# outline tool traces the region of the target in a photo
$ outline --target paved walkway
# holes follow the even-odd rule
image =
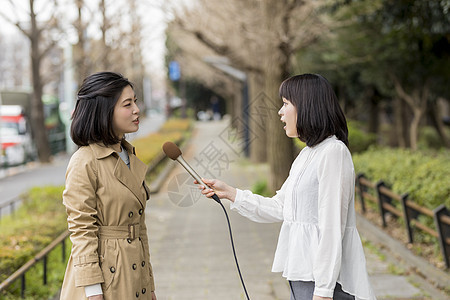
[[[147,211],[147,220],[151,256],[156,282],[158,300],[226,299],[230,300],[245,299],[232,254],[225,216],[220,206],[212,200],[203,197],[192,183],[191,179],[176,162],[175,167],[158,193],[152,196]],[[225,199],[223,202],[229,214],[237,253],[241,269],[250,298],[256,300],[289,299],[289,289],[286,280],[278,273],[271,273],[271,266],[281,224],[260,224],[252,222],[229,210],[229,202]],[[197,123],[191,142],[183,151],[183,156],[202,177],[217,177],[232,185],[242,188],[251,188],[258,179],[264,179],[268,172],[267,165],[253,165],[244,160],[240,154],[233,151],[233,135],[226,121]],[[405,275],[393,275],[390,270],[399,262],[383,261],[372,246],[365,248],[370,277],[378,299],[446,299],[439,292],[420,282],[414,282],[412,277]]]

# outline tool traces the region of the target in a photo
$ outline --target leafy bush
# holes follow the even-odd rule
[[[349,135],[348,140],[349,138],[349,148],[352,153],[358,153],[366,150],[372,145],[376,144],[376,134],[367,133],[362,130],[362,124],[356,121],[349,120],[347,124],[348,125]],[[301,141],[297,138],[294,139],[294,146],[299,150],[303,149],[307,145]]]
[[[267,181],[259,180],[261,181],[257,181],[253,186],[252,189],[251,189],[253,193],[266,197],[270,197],[274,195],[273,194],[269,189],[267,183]]]
[[[0,242],[0,281],[4,280],[16,270],[32,258],[67,228],[65,208],[62,204],[61,197],[64,186],[49,186],[45,187],[37,187],[33,188],[23,196],[23,203],[13,215],[2,217],[1,221]]]
[[[144,163],[148,164],[160,154],[162,150],[162,145],[167,141],[177,142],[188,134],[192,124],[191,120],[187,119],[169,119],[161,128],[159,132],[153,133],[143,138],[138,139],[134,140],[132,144],[134,145],[136,150],[136,154]]]
[[[428,126],[424,126],[420,128],[419,133],[418,148],[421,149],[426,150],[430,148],[435,149],[440,149],[445,147],[445,146],[442,139],[441,138],[438,134],[435,128]],[[450,136],[450,131],[448,128],[444,128],[447,137]]]
[[[444,151],[433,154],[418,151],[414,152],[406,149],[375,148],[371,148],[364,153],[352,155],[356,172],[361,172],[365,174],[368,179],[374,182],[382,179],[397,194],[409,193],[411,199],[416,203],[429,209],[433,209],[443,203],[450,209],[450,186],[447,179],[450,178],[450,151]]]
[[[148,164],[161,153],[162,149],[162,145],[167,141],[173,141],[175,142],[181,139],[183,135],[181,132],[173,132],[164,134],[158,133],[153,133],[144,138],[138,139],[132,142],[135,147],[137,157],[146,164]]]
[[[190,119],[170,119],[166,122],[165,122],[161,128],[160,132],[165,133],[172,132],[170,131],[184,132],[188,131],[191,127],[192,123]]]
[[[352,153],[358,153],[366,150],[372,145],[376,144],[376,135],[372,133],[368,133],[361,130],[362,126],[359,122],[349,120],[347,124],[348,125],[349,135],[348,140],[349,138],[349,148]]]
[[[47,285],[43,285],[43,263],[39,262],[26,273],[26,281],[25,298],[26,300],[39,299],[49,299],[58,292],[62,285],[63,280],[67,263],[71,250],[71,246],[70,239],[66,239],[65,254],[65,261],[62,261],[62,248],[61,244],[54,248],[49,254],[47,258]],[[21,280],[17,280],[9,286],[6,291],[5,291],[0,294],[0,298],[6,300],[18,299],[20,297],[21,285]]]

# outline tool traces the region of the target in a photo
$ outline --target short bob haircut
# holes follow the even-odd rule
[[[334,135],[348,147],[348,130],[345,116],[338,102],[337,97],[330,84],[325,78],[317,74],[304,74],[291,77],[282,82],[279,91],[279,95],[292,103],[297,111],[297,128],[298,136],[301,141],[305,142],[307,146],[312,147],[318,144],[328,137]]]
[[[80,147],[88,145],[92,143],[102,143],[106,145],[112,145],[122,141],[115,135],[113,129],[113,116],[115,105],[125,87],[130,85],[133,89],[133,84],[127,79],[120,74],[111,72],[99,72],[88,76],[84,79],[77,96],[77,100],[73,114],[72,113],[71,136],[74,143]]]

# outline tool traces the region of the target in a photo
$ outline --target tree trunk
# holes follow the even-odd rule
[[[231,110],[229,111],[230,115],[230,119],[233,120],[241,117],[242,109],[242,94],[237,92],[235,92],[230,94],[231,102],[230,106]],[[243,88],[241,83],[234,80],[231,82],[232,88],[235,91],[239,91]],[[238,125],[236,124],[232,124],[232,126]],[[240,128],[235,128],[238,129]]]
[[[271,1],[264,1],[264,17],[267,33],[264,57],[265,98],[268,113],[266,122],[267,129],[268,161],[270,166],[271,176],[268,186],[273,191],[279,189],[286,179],[288,175],[294,156],[294,149],[292,140],[286,136],[278,113],[282,103],[279,97],[279,87],[282,81],[289,76],[289,65],[291,52],[288,44],[281,40],[278,35],[273,35],[273,29],[278,27],[277,26],[280,21],[282,25],[281,32],[289,36],[289,21],[283,13],[285,8],[283,2]],[[277,15],[277,18],[272,17]]]
[[[45,124],[44,112],[42,98],[43,83],[41,81],[40,71],[41,55],[39,49],[40,33],[37,27],[37,23],[36,16],[34,12],[34,5],[33,1],[30,1],[31,30],[30,34],[31,50],[32,78],[33,86],[33,92],[31,100],[31,119],[33,135],[37,148],[39,160],[46,163],[50,161],[51,154]]]
[[[225,114],[229,115],[230,118],[233,119],[233,116],[236,114],[235,109],[235,102],[236,100],[234,96],[226,94],[227,95],[221,95],[224,97],[225,103]]]
[[[143,84],[145,73],[145,69],[142,56],[140,42],[141,44],[142,25],[141,27],[140,19],[137,12],[138,9],[136,4],[136,0],[128,0],[130,13],[132,30],[130,34],[128,35],[130,40],[129,45],[130,45],[131,63],[131,69],[128,69],[128,72],[126,76],[129,76],[135,87],[135,92],[138,99],[144,99],[143,88]],[[140,105],[143,107],[141,113],[145,116],[147,108],[146,109],[144,101],[140,101]],[[185,101],[187,99],[182,99]]]
[[[405,143],[405,148],[409,148],[411,147],[410,140],[409,135],[410,137],[410,128],[409,124],[410,124],[412,119],[411,115],[412,115],[410,107],[408,106],[406,102],[400,99],[401,103],[401,123],[403,130],[403,136]]]
[[[390,141],[392,146],[397,146],[402,148],[406,148],[407,146],[407,137],[406,128],[405,124],[404,117],[405,114],[403,113],[405,104],[404,103],[401,98],[397,97],[393,100],[394,102],[394,130],[391,132],[395,132],[394,136],[390,136]]]
[[[429,103],[429,104],[427,112],[432,124],[439,136],[442,141],[443,145],[447,148],[450,148],[450,141],[446,135],[444,125],[442,121],[441,113],[438,107],[437,102],[438,101],[436,101]]]
[[[418,142],[418,134],[419,136],[418,130],[420,122],[424,113],[421,109],[415,108],[417,109],[413,109],[413,118],[410,125],[410,146],[412,150],[417,150]]]
[[[109,47],[106,40],[106,33],[110,27],[110,23],[108,18],[106,14],[106,5],[105,0],[101,0],[99,4],[100,6],[100,10],[102,15],[101,34],[102,32],[101,41],[102,39],[103,54],[101,58],[100,56],[100,65],[102,70],[100,71],[109,71],[111,66],[110,61],[109,63],[110,55],[111,55]]]
[[[78,85],[81,85],[82,81],[89,75],[89,70],[88,57],[86,54],[86,44],[85,35],[86,27],[83,22],[82,17],[82,10],[84,6],[84,0],[77,0],[76,2],[78,13],[78,17],[75,23],[75,27],[77,31],[78,35],[78,41],[74,48],[75,48],[75,58],[76,80]]]
[[[272,64],[268,63],[268,68],[266,74],[266,91],[267,99],[271,100],[270,104],[274,106],[278,102],[279,106],[278,109],[274,107],[271,114],[267,119],[266,127],[267,126],[268,161],[270,165],[271,175],[271,181],[269,185],[270,189],[275,190],[279,189],[288,176],[291,164],[293,163],[294,152],[292,140],[288,137],[286,135],[279,117],[277,113],[279,108],[281,107],[281,100],[276,101],[279,97],[278,95],[279,85],[285,77],[279,64],[279,60],[274,59]]]
[[[429,85],[427,80],[425,80],[422,86],[414,88],[411,94],[408,94],[403,88],[402,84],[394,77],[394,83],[395,89],[398,95],[408,104],[411,109],[413,113],[413,118],[410,125],[410,146],[412,150],[417,150],[417,143],[419,134],[418,129],[421,119],[424,114],[426,110],[428,100],[429,92]]]
[[[265,109],[267,104],[264,92],[264,79],[262,75],[254,72],[249,72],[249,100],[250,102],[248,112],[250,115],[249,121],[250,121],[250,160],[255,163],[263,162],[267,162],[267,142],[266,135],[267,127],[265,121],[267,111]]]
[[[369,124],[368,129],[368,131],[371,133],[377,134],[378,132],[379,118],[379,96],[375,87],[371,87],[370,90],[372,90],[368,93],[368,97],[370,101]]]

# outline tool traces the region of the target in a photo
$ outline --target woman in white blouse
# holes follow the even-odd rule
[[[303,74],[289,78],[280,85],[280,94],[283,104],[278,113],[285,124],[284,129],[288,137],[298,138],[307,145],[300,153],[292,164],[288,177],[274,197],[268,198],[232,187],[221,181],[214,179],[204,179],[208,187],[202,187],[202,193],[209,197],[216,193],[221,199],[228,199],[232,202],[230,208],[237,211],[242,215],[256,222],[283,222],[273,263],[272,272],[281,272],[289,282],[291,290],[291,300],[346,299],[376,299],[369,282],[363,249],[355,223],[354,195],[355,177],[352,159],[348,147],[348,131],[345,117],[334,92],[328,81],[323,76],[312,74]]]

